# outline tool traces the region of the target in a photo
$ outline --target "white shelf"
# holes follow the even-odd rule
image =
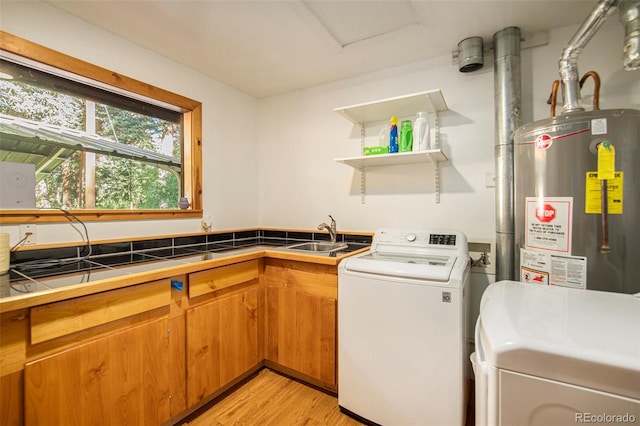
[[[434,142],[437,149],[414,152],[374,155],[343,158],[338,158],[333,161],[346,164],[360,171],[360,187],[361,203],[364,204],[365,190],[365,169],[372,167],[421,163],[434,163],[434,172],[436,203],[440,202],[440,181],[439,162],[449,161],[440,148],[439,123],[439,112],[449,110],[440,89],[436,89],[370,102],[335,108],[334,111],[356,125],[360,126],[360,135],[361,149],[364,154],[366,123],[388,121],[393,116],[400,118],[415,116],[419,111],[426,111],[433,119]]]
[[[355,124],[363,125],[363,123],[387,120],[392,116],[403,117],[414,116],[417,112],[422,111],[434,113],[448,110],[448,108],[441,91],[438,89],[427,91],[365,103],[335,108],[334,111]]]
[[[386,154],[373,155],[341,158],[334,159],[334,161],[345,164],[357,169],[369,167],[392,165],[400,165],[420,163],[434,163],[446,161],[448,160],[445,154],[439,149],[435,149],[426,151]]]

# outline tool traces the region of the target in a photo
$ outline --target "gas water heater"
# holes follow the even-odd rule
[[[577,56],[608,16],[617,8],[626,32],[624,40],[624,69],[637,73],[640,66],[640,0],[601,0],[565,48],[559,62],[560,80],[554,81],[549,101],[551,105],[550,118],[523,125],[515,131],[514,139],[514,211],[516,279],[526,282],[625,293],[640,293],[640,109],[599,109],[600,78],[595,71],[589,71],[580,79],[577,68]],[[593,111],[585,111],[580,102],[580,91],[589,77],[594,80]],[[557,93],[561,87],[564,101],[562,113],[556,116],[555,111]]]
[[[625,293],[640,293],[640,110],[619,109],[583,112],[563,115],[521,126],[515,133],[514,148],[516,258],[519,262],[520,281]]]

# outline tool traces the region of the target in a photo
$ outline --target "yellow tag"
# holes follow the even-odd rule
[[[605,141],[598,145],[598,179],[602,180],[609,179],[613,179],[615,171],[615,150],[613,145],[610,141]]]
[[[586,173],[586,180],[585,209],[585,213],[590,214],[601,214],[601,181],[598,177],[598,173],[594,171]],[[619,171],[614,173],[614,179],[607,179],[608,214],[623,214],[623,172]]]

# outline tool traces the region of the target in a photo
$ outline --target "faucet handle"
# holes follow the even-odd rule
[[[330,217],[331,221],[334,223],[335,223],[335,219],[330,215],[327,216]]]

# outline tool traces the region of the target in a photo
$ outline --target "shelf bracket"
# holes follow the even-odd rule
[[[360,176],[360,190],[361,188],[360,194],[361,204],[365,204],[365,170],[364,166],[363,166],[359,168]]]
[[[439,149],[441,148],[440,143],[440,126],[439,115],[438,111],[434,109],[433,113],[434,119],[434,148]],[[435,201],[438,205],[440,202],[440,172],[439,161],[436,161],[435,164],[434,176],[435,188]]]
[[[365,204],[365,167],[363,166],[359,167],[360,176],[360,200],[361,204]],[[365,123],[359,123],[360,129],[361,155],[364,155],[365,139]]]

